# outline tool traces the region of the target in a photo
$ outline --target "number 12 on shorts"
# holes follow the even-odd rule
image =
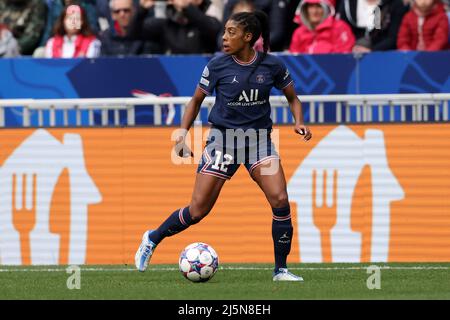
[[[231,162],[233,159],[233,157],[232,156],[228,154],[224,154],[223,157],[224,160],[222,162],[222,152],[216,150],[215,154],[216,158],[215,157],[215,162],[211,167],[216,170],[219,170],[226,173],[228,171],[228,167],[227,167]],[[220,164],[220,168],[219,166]]]

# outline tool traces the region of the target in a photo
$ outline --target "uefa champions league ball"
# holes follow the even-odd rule
[[[184,277],[193,282],[205,282],[211,279],[217,271],[219,263],[216,251],[208,244],[200,242],[196,242],[189,245],[181,252],[179,260],[179,268]]]

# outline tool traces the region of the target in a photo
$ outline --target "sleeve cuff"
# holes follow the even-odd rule
[[[196,86],[204,93],[209,96],[210,95],[212,94],[206,90],[199,85]]]
[[[286,84],[286,85],[281,87],[280,90],[282,90],[286,88],[290,85],[293,84],[294,81],[292,79],[291,81]]]

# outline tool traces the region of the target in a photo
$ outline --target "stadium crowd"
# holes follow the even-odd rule
[[[429,51],[448,50],[450,46],[449,31],[450,9],[449,0],[163,0],[0,0],[0,57],[27,56],[57,58],[140,55],[145,54],[206,54],[220,51],[224,23],[232,13],[259,9],[264,11],[270,16],[271,44],[270,51],[275,52],[306,53],[310,54],[364,52],[391,50],[424,50]],[[259,40],[254,47],[262,46]]]

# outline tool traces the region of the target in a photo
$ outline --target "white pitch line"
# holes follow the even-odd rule
[[[450,270],[450,266],[447,267],[443,266],[410,266],[412,267],[405,266],[401,267],[389,266],[378,266],[382,270]],[[323,271],[358,270],[367,270],[369,266],[365,267],[352,267],[292,267],[288,270],[303,270],[314,271],[318,270]],[[12,268],[10,269],[6,268],[4,269],[0,269],[0,272],[66,272],[65,268]],[[136,268],[85,268],[81,267],[79,271],[96,272],[137,272]],[[258,270],[265,271],[274,269],[271,267],[228,267],[219,267],[219,270],[228,270],[232,271],[245,270]],[[163,267],[159,268],[151,268],[147,269],[147,272],[158,271],[178,271],[179,269],[175,267]]]

